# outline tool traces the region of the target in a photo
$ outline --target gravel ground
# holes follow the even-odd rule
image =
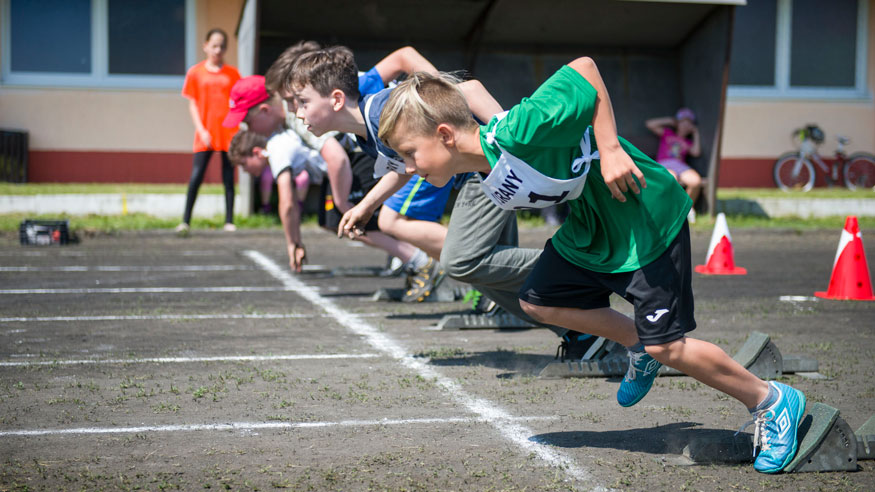
[[[604,488],[644,490],[873,490],[873,461],[861,461],[857,473],[761,475],[749,465],[684,465],[680,450],[691,440],[707,436],[729,437],[749,416],[741,405],[687,377],[660,377],[646,399],[627,410],[615,404],[616,378],[539,380],[538,371],[553,360],[558,340],[548,329],[440,331],[434,327],[443,315],[467,312],[462,302],[407,304],[371,301],[375,289],[402,286],[400,278],[289,275],[282,236],[278,231],[196,232],[186,239],[158,231],[93,237],[67,247],[21,247],[11,234],[0,238],[0,490],[234,489],[357,490],[584,490]],[[734,353],[753,330],[768,333],[782,352],[818,359],[823,381],[788,375],[782,379],[804,391],[810,400],[834,405],[854,430],[875,413],[875,303],[816,300],[780,301],[780,295],[808,296],[827,287],[840,231],[733,230],[736,263],[749,269],[745,277],[694,277],[698,329],[692,334]],[[332,266],[383,266],[385,255],[314,229],[304,231],[311,263]],[[552,230],[536,228],[521,230],[521,244],[539,248]],[[692,232],[693,263],[703,263],[710,233]],[[869,259],[875,259],[875,231],[862,231]],[[619,300],[615,307],[626,314],[631,310]]]

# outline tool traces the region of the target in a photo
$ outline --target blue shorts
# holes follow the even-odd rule
[[[453,178],[444,186],[439,188],[432,185],[420,177],[414,176],[405,186],[384,202],[385,206],[411,219],[430,221],[436,222],[440,220],[445,210],[449,195],[453,187]]]

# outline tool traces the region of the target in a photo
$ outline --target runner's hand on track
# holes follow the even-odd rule
[[[373,215],[373,212],[363,205],[359,204],[344,213],[338,225],[338,237],[342,237],[345,235],[351,239],[365,235],[365,231],[364,227]]]
[[[306,258],[306,254],[305,247],[302,245],[290,244],[288,247],[289,261],[289,265],[291,269],[298,273],[302,272],[302,268]]]

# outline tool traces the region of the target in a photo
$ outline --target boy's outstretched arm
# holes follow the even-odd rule
[[[391,53],[380,61],[375,66],[385,85],[397,78],[402,74],[410,74],[416,72],[428,72],[434,74],[438,71],[431,62],[430,62],[411,46],[406,46]]]
[[[503,110],[500,104],[495,100],[482,83],[479,80],[473,79],[458,84],[458,87],[464,95],[471,111],[475,116],[483,122],[488,122],[495,114],[499,113]]]
[[[289,265],[295,272],[301,272],[306,255],[300,232],[300,214],[298,210],[297,197],[291,172],[283,172],[276,179],[278,194],[278,214],[283,225],[289,258]]]
[[[359,203],[343,214],[338,225],[338,237],[346,235],[351,239],[364,234],[364,227],[382,203],[403,187],[410,179],[412,175],[402,175],[395,172],[389,172],[378,181]]]
[[[579,73],[597,90],[597,98],[593,115],[592,126],[600,157],[602,175],[606,184],[614,198],[624,203],[626,199],[623,193],[631,189],[636,194],[641,192],[635,180],[636,177],[642,188],[646,188],[646,182],[642,173],[620,145],[618,138],[613,110],[605,85],[594,61],[588,57],[580,57],[567,65]]]

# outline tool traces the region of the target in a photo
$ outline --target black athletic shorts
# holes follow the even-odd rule
[[[373,176],[374,172],[375,159],[362,152],[349,152],[352,175],[352,183],[350,191],[349,200],[353,205],[358,203],[379,180]],[[324,179],[321,186],[320,208],[318,212],[318,224],[322,227],[336,231],[342,215],[333,202],[331,187],[328,179]],[[377,211],[365,226],[365,231],[374,231],[379,230],[377,223],[378,217]]]
[[[555,249],[549,239],[534,269],[519,292],[520,299],[534,305],[583,309],[593,309],[610,307],[610,293],[616,293],[634,305],[634,323],[641,342],[645,345],[658,345],[682,338],[684,334],[695,329],[694,304],[691,283],[691,266],[689,226],[685,223],[677,236],[662,255],[649,264],[635,271],[620,273],[605,273],[590,271],[566,261]]]

